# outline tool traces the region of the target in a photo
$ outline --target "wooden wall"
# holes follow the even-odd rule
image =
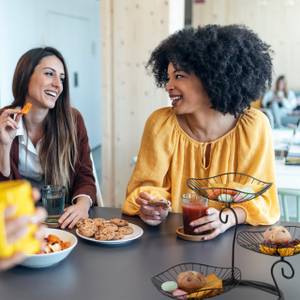
[[[145,121],[152,111],[160,107],[168,105],[168,98],[164,90],[156,88],[152,76],[148,75],[145,69],[145,65],[152,51],[160,41],[169,35],[170,30],[175,30],[174,19],[174,8],[182,16],[177,26],[183,26],[183,16],[182,9],[178,5],[179,0],[174,0],[175,7],[171,7],[173,1],[161,0],[144,1],[140,0],[100,0],[101,17],[102,45],[103,70],[101,86],[103,103],[103,113],[98,117],[103,119],[103,191],[105,205],[120,206],[124,200],[126,187],[133,168],[132,163],[132,157],[137,155]]]
[[[193,3],[193,26],[208,24],[221,24],[223,25],[236,23],[239,24],[245,24],[259,34],[260,37],[270,45],[274,51],[274,81],[278,75],[283,74],[287,75],[288,83],[290,88],[300,90],[300,79],[299,75],[300,65],[300,29],[298,24],[300,16],[300,0],[207,0],[203,3]]]

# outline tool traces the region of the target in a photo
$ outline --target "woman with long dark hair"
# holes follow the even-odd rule
[[[64,59],[59,51],[51,47],[35,48],[28,51],[21,57],[16,67],[13,80],[13,92],[14,100],[12,104],[2,109],[0,117],[0,180],[5,180],[23,178],[27,179],[35,186],[40,187],[44,185],[58,185],[67,187],[67,202],[68,206],[59,220],[62,228],[68,227],[72,228],[80,218],[87,218],[90,206],[95,202],[96,196],[95,181],[93,175],[87,134],[82,116],[78,111],[71,107],[69,93],[69,81],[67,67]],[[20,109],[31,102],[31,109],[25,116]]]

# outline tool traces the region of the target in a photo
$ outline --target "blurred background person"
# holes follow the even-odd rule
[[[294,91],[288,89],[287,85],[287,81],[284,75],[282,75],[277,78],[275,85],[275,89],[267,92],[263,98],[262,104],[264,108],[269,108],[272,113],[274,121],[274,128],[280,128],[286,126],[290,124],[297,124],[297,118],[294,118],[292,115],[293,110],[297,107],[297,100]]]

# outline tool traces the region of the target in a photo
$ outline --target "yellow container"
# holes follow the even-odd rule
[[[21,216],[26,215],[30,216],[34,214],[35,209],[34,204],[32,197],[32,191],[30,183],[24,180],[17,180],[13,181],[6,181],[0,183],[0,257],[4,258],[12,255],[17,252],[23,252],[27,254],[32,254],[38,252],[40,249],[40,242],[35,238],[35,234],[37,229],[37,225],[33,224],[28,225],[28,230],[26,234],[14,243],[10,244],[7,242],[5,233],[4,212],[7,207],[11,205],[15,206],[16,210],[14,215],[12,218]]]

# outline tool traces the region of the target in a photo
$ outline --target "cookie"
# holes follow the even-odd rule
[[[107,228],[112,231],[117,231],[119,227],[116,225],[110,222],[106,222],[98,228],[101,230],[106,229],[107,229]]]
[[[114,234],[114,238],[112,239],[117,240],[122,240],[120,239],[124,238],[124,234],[120,233],[119,231],[115,231]]]
[[[76,227],[79,228],[83,223],[84,219],[80,219],[76,224]]]
[[[132,227],[128,226],[122,226],[124,227],[120,227],[118,230],[118,232],[125,235],[129,235],[133,233],[134,231]]]
[[[94,222],[97,227],[98,227],[102,226],[105,222],[106,220],[103,218],[96,218],[92,220],[94,221]]]
[[[91,219],[84,219],[79,225],[78,229],[81,234],[87,237],[92,237],[94,235],[98,228],[95,224],[93,220]]]
[[[95,234],[95,239],[103,241],[106,241],[113,240],[115,236],[115,231],[112,230],[108,228],[104,228],[102,229],[98,229]]]
[[[109,220],[111,221],[110,222],[118,226],[119,227],[127,226],[128,225],[128,221],[118,218],[113,218]]]

